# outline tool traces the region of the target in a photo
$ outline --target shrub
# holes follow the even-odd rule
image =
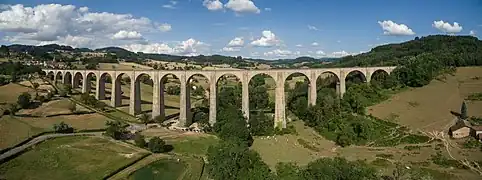
[[[73,133],[74,131],[74,129],[70,126],[62,121],[58,124],[54,124],[53,128],[56,133]]]
[[[438,153],[435,155],[431,155],[431,159],[433,163],[441,166],[444,167],[448,168],[449,167],[455,167],[460,169],[464,169],[468,168],[466,167],[462,164],[456,160],[449,159],[441,154],[440,152],[436,152]]]
[[[161,123],[165,121],[165,117],[160,115],[159,115],[155,117],[154,120],[156,123]]]
[[[8,82],[5,77],[1,76],[0,77],[0,86],[2,86],[6,84],[8,84]]]
[[[106,124],[107,128],[105,134],[108,136],[113,138],[117,140],[121,139],[125,132],[125,130],[124,128],[119,121],[107,121]]]
[[[77,104],[74,102],[70,102],[68,105],[68,109],[73,113],[75,113],[77,109]]]
[[[148,144],[148,148],[151,152],[156,153],[161,153],[166,152],[166,146],[165,141],[161,139],[158,137],[154,137],[150,139]]]
[[[24,109],[29,107],[31,103],[31,95],[29,93],[25,92],[18,96],[17,104],[18,103],[22,109],[23,107]]]
[[[136,145],[137,146],[142,148],[146,147],[146,142],[144,136],[137,132],[134,137],[134,141]]]
[[[376,157],[384,158],[389,159],[393,159],[394,155],[392,154],[376,154]]]
[[[415,145],[416,146],[412,146],[408,145],[410,146],[406,146],[403,148],[409,151],[416,150],[420,150],[421,148],[421,146]]]
[[[305,148],[306,148],[312,151],[319,152],[320,150],[316,147],[312,145],[308,142],[306,140],[302,139],[298,138],[300,139],[297,139],[298,143]]]
[[[474,138],[469,138],[465,141],[467,142],[464,142],[463,147],[469,149],[480,147],[482,148],[482,143],[481,143]]]
[[[12,116],[15,115],[15,114],[18,110],[17,104],[10,104],[6,107],[9,108],[5,111],[4,112],[5,115],[7,113]]]
[[[337,139],[336,140],[336,144],[341,145],[339,146],[345,147],[351,145],[351,141],[349,137],[346,135],[338,135]]]

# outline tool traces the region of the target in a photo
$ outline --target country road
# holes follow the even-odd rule
[[[49,134],[40,136],[35,138],[31,140],[25,144],[21,146],[13,148],[6,152],[2,154],[0,154],[0,162],[7,158],[22,152],[26,149],[32,146],[42,142],[49,139],[54,138],[60,137],[77,136],[101,136],[102,134],[102,132],[91,132],[87,133],[81,133],[61,134]]]

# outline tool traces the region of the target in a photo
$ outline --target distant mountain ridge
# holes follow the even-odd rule
[[[225,63],[230,64],[235,63],[239,63],[240,61],[249,62],[257,62],[269,64],[291,64],[305,62],[312,62],[331,61],[337,58],[320,58],[318,59],[310,57],[299,57],[295,59],[290,59],[268,60],[263,59],[243,58],[241,56],[235,57],[220,55],[213,55],[207,56],[203,55],[193,56],[185,56],[165,54],[148,53],[138,52],[132,52],[123,48],[117,47],[108,47],[96,49],[93,50],[88,48],[74,48],[70,46],[61,45],[55,44],[51,44],[38,46],[28,45],[15,44],[7,46],[10,52],[26,52],[31,55],[40,57],[44,54],[59,51],[76,53],[87,52],[112,53],[115,53],[118,58],[125,59],[128,61],[133,61],[149,59],[161,61],[181,61],[186,59],[200,63],[204,62],[207,63],[220,64]]]

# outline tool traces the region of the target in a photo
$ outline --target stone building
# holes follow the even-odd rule
[[[450,127],[449,131],[449,135],[453,138],[464,138],[470,136],[471,132],[471,128],[470,128],[462,121],[458,121],[457,123]]]

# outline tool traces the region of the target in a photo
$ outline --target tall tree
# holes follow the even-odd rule
[[[467,109],[467,107],[465,101],[464,101],[461,106],[461,118],[464,119],[468,118]]]

